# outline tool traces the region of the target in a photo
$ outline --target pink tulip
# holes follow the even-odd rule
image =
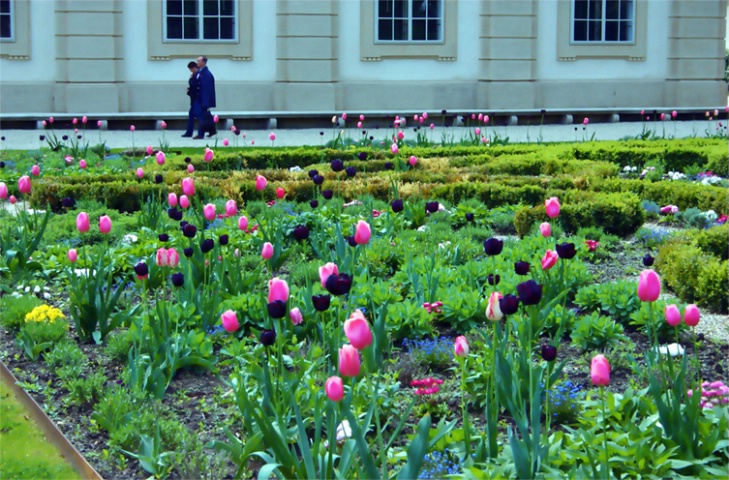
[[[52,115],[50,118],[49,116],[48,122],[51,124],[55,123],[54,122],[54,118]]]
[[[560,205],[559,201],[557,197],[551,197],[545,201],[545,207],[546,213],[549,218],[555,218],[559,215],[560,211]]]
[[[542,269],[547,270],[551,269],[557,262],[558,258],[559,258],[557,252],[553,250],[547,250],[541,261]]]
[[[4,182],[0,182],[0,199],[7,199],[9,194],[8,188],[6,184]]]
[[[257,175],[256,178],[255,186],[256,190],[261,191],[265,189],[267,185],[267,180],[264,176],[260,175]]]
[[[285,190],[281,187],[277,187],[276,190],[276,196],[278,199],[282,199],[284,198],[286,194]]]
[[[474,132],[476,136],[479,136],[481,133],[481,129],[477,127],[478,128],[475,128]]]
[[[427,112],[423,112],[421,116],[425,119],[427,120],[428,118],[428,114]]]
[[[29,194],[31,190],[31,181],[29,176],[26,175],[21,177],[18,180],[18,190],[23,194]]]
[[[169,265],[168,251],[164,248],[160,248],[157,250],[156,257],[156,265],[160,267],[165,267]]]
[[[172,192],[168,194],[168,203],[170,207],[176,207],[178,204],[178,200],[177,195],[173,192]]]
[[[214,157],[214,151],[209,148],[206,148],[205,151],[203,160],[208,163],[212,161]]]
[[[661,285],[659,276],[654,270],[648,269],[641,272],[638,285],[637,292],[639,299],[644,302],[654,302],[659,298],[661,291]]]
[[[156,160],[157,164],[161,166],[165,164],[166,158],[166,156],[164,152],[160,151],[158,151],[156,155]]]
[[[665,117],[665,113],[661,113],[660,116],[660,120],[663,121],[664,121],[666,116]]]
[[[341,118],[342,116],[342,120],[346,121],[347,119],[347,114],[345,111],[343,114],[342,112]]]
[[[227,216],[235,216],[237,213],[237,206],[235,200],[231,199],[226,202],[225,207],[225,212]]]
[[[86,124],[88,120],[87,116],[83,116],[82,119],[82,124]]]
[[[273,245],[269,242],[265,242],[262,248],[261,255],[264,260],[268,260],[272,258],[274,253],[274,250]]]
[[[213,119],[214,123],[218,123],[219,121],[219,117],[217,114],[213,116]]]
[[[412,155],[409,160],[409,163],[411,167],[415,167],[418,161],[417,157],[413,155]]]
[[[608,361],[602,354],[594,356],[591,362],[591,377],[592,383],[596,386],[608,386],[610,381],[610,366]]]
[[[341,378],[337,376],[332,376],[327,379],[325,383],[325,391],[328,398],[334,402],[340,402],[344,397],[344,387],[343,382]]]
[[[167,128],[167,124],[163,119],[160,123],[160,128],[164,130],[165,129]]]
[[[190,203],[189,198],[185,195],[181,195],[179,201],[180,206],[184,209],[186,209],[190,207]]]
[[[108,216],[104,215],[100,217],[99,222],[99,229],[101,233],[106,234],[110,232],[112,227],[112,222],[111,220]]]
[[[238,220],[238,228],[243,231],[246,231],[248,228],[248,221],[247,217],[244,216],[240,216]]]
[[[229,140],[226,138],[224,138],[223,141],[223,145],[227,147],[228,145],[229,147]]]
[[[371,232],[370,225],[366,222],[361,220],[357,223],[355,231],[354,240],[357,245],[366,245],[369,241],[371,237]]]
[[[404,138],[404,132],[402,131],[398,131],[397,134],[397,136],[399,140],[403,140]]]
[[[455,339],[454,348],[454,352],[457,357],[467,357],[470,350],[468,342],[465,336],[459,336]]]
[[[345,344],[339,350],[339,371],[342,376],[349,377],[356,377],[360,372],[361,367],[359,354],[356,348],[349,344]]]
[[[9,203],[15,205],[17,201],[17,199],[14,195],[10,195],[10,197],[8,199]]]
[[[665,316],[667,323],[671,326],[676,326],[680,324],[682,320],[681,314],[678,308],[675,304],[665,306]]]
[[[429,126],[430,131],[431,130],[434,130],[435,126],[432,122]]]
[[[137,169],[136,172],[137,177],[140,179],[144,178],[144,171],[141,167]]]
[[[484,115],[484,120],[483,120],[486,124],[488,123],[490,119],[488,115]]]
[[[675,119],[677,116],[678,112],[675,110],[671,112],[671,117]]]
[[[40,167],[36,164],[37,165],[33,165],[31,169],[31,174],[34,176],[39,176],[40,174]]]
[[[645,111],[643,108],[640,112],[640,114],[642,117],[645,113]]]
[[[360,310],[356,310],[344,324],[344,329],[345,335],[353,347],[358,350],[362,350],[371,344],[373,340],[373,336],[369,325],[364,315]]]
[[[359,121],[357,123],[357,128],[360,128],[361,129],[363,124],[361,123],[363,122]]]
[[[587,125],[589,122],[589,118],[587,117],[586,116],[583,120],[583,125]]]
[[[75,125],[77,125],[78,121],[78,119],[74,117],[72,120],[72,124]]]
[[[46,120],[43,120],[42,123],[43,127],[47,127],[47,123]]]
[[[276,138],[276,134],[273,132],[272,131],[269,135],[269,139],[272,141],[274,141]]]
[[[698,307],[694,304],[690,304],[686,306],[684,313],[684,321],[687,326],[694,327],[699,324],[700,316],[700,311]]]
[[[130,126],[130,131],[133,132],[135,131],[135,126],[133,125]]]
[[[90,222],[88,213],[84,212],[80,212],[77,216],[76,223],[77,228],[79,232],[84,233],[89,231],[90,227]]]
[[[551,225],[547,222],[545,222],[540,225],[540,232],[543,237],[547,237],[551,236]]]
[[[182,190],[185,195],[190,196],[194,196],[195,192],[195,187],[193,178],[189,177],[187,177],[182,180]]]
[[[85,159],[81,159],[79,162],[79,168],[84,169],[88,168],[87,167],[87,163]]]
[[[191,174],[195,171],[194,166],[193,164],[188,164],[187,168],[187,172]]]
[[[172,248],[171,248],[167,250],[168,262],[169,267],[174,268],[175,268],[179,265],[179,261],[180,259],[179,254],[176,249]]]
[[[394,154],[398,154],[399,150],[397,143],[393,143],[391,146],[391,152]]]
[[[77,250],[75,249],[69,249],[67,253],[68,260],[72,263],[74,263],[76,262],[78,257]]]
[[[486,316],[489,320],[494,321],[499,321],[503,318],[503,314],[500,309],[500,305],[499,300],[504,296],[499,292],[493,292],[489,298],[487,307],[486,312]]]
[[[97,127],[100,128],[104,125],[103,124],[102,120],[98,120],[97,123]]]
[[[213,221],[216,217],[216,208],[214,204],[206,204],[203,209],[204,217],[209,221]]]
[[[332,275],[338,275],[338,266],[334,263],[330,262],[319,268],[320,282],[321,280],[322,287],[326,288],[326,280]]]
[[[236,312],[232,310],[226,310],[221,316],[221,320],[223,327],[227,332],[231,333],[237,331],[239,327],[239,323],[238,321]]]
[[[477,118],[478,118],[479,121],[482,121],[484,117],[483,113],[479,113]]]
[[[366,120],[365,119],[365,115],[361,114],[359,116],[359,120],[362,121]]]
[[[293,325],[300,325],[303,321],[303,316],[299,308],[294,308],[290,310],[289,315]]]
[[[150,156],[153,154],[153,146],[150,145],[146,147],[146,153],[149,157]]]
[[[276,277],[268,281],[270,282],[268,284],[269,287],[268,302],[271,303],[275,301],[281,301],[285,303],[288,301],[289,295],[289,287],[286,281],[285,281]]]

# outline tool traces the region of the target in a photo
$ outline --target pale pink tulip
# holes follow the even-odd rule
[[[274,253],[274,250],[273,245],[269,242],[265,242],[262,247],[261,255],[264,260],[268,260],[272,258]]]
[[[545,222],[540,225],[540,232],[543,237],[547,237],[551,236],[551,227],[550,223],[546,222]]]
[[[227,216],[235,216],[237,213],[237,205],[235,201],[236,200],[231,199],[226,202],[225,207],[225,211]]]
[[[77,250],[75,249],[69,249],[67,253],[68,260],[72,263],[76,263],[78,257]]]
[[[487,308],[485,313],[487,318],[491,321],[499,321],[503,318],[503,314],[501,310],[499,300],[504,296],[499,292],[493,292],[490,296],[488,302]]]
[[[176,207],[178,204],[178,199],[177,195],[173,192],[172,192],[168,194],[168,203],[170,207]]]
[[[74,117],[72,120],[72,124],[75,125],[79,124],[78,123],[78,119]]]
[[[276,277],[268,281],[270,282],[268,284],[269,287],[268,302],[271,303],[275,301],[280,301],[284,303],[288,302],[289,296],[289,287],[286,281]]]
[[[289,315],[293,325],[300,325],[303,321],[303,316],[299,308],[294,308],[290,310]]]
[[[168,252],[167,249],[163,248],[159,248],[156,253],[156,265],[160,267],[167,267],[169,264]]]
[[[219,121],[219,117],[217,114],[213,116],[213,119],[214,123],[218,123]]]
[[[276,138],[276,134],[273,132],[272,131],[269,135],[269,139],[273,142]]]
[[[174,268],[175,268],[179,265],[179,261],[180,259],[179,254],[176,249],[172,248],[171,248],[167,250],[168,259],[168,263],[169,267]]]
[[[459,336],[455,339],[454,346],[454,352],[457,357],[467,357],[470,350],[468,342],[465,336]]]
[[[391,152],[394,154],[398,154],[399,150],[397,143],[393,143],[391,146]]]
[[[320,282],[321,280],[322,287],[326,288],[326,280],[332,275],[338,275],[338,266],[334,263],[330,262],[319,268]]]
[[[191,174],[195,171],[193,164],[188,164],[187,168],[187,172]]]
[[[133,132],[135,131],[135,126],[133,125],[130,126],[130,131]]]
[[[188,196],[186,195],[181,195],[179,201],[180,206],[184,209],[186,209],[190,207],[190,201]]]
[[[213,221],[216,217],[216,208],[214,204],[208,204],[205,205],[203,209],[204,217],[209,221]]]

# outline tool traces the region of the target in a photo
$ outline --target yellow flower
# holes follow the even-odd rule
[[[53,323],[57,320],[61,319],[65,319],[65,317],[60,309],[46,305],[42,305],[37,307],[36,307],[26,315],[25,320],[27,322],[44,322]]]

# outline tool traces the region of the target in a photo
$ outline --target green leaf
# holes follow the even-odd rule
[[[397,478],[404,480],[418,478],[419,473],[428,450],[429,443],[428,439],[431,425],[431,418],[429,414],[425,414],[418,424],[416,436],[412,440],[408,450],[408,460],[406,464],[399,472]]]

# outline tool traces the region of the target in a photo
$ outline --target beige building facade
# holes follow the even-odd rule
[[[701,110],[726,105],[727,85],[723,79],[728,0],[0,0],[0,118],[36,114],[96,114],[100,115],[185,114],[189,105],[185,92],[189,73],[185,65],[199,55],[206,55],[216,80],[218,112],[231,114],[242,113],[309,115],[339,113],[403,113],[429,111],[538,112],[542,109],[567,112],[592,111],[619,112],[658,109]]]

